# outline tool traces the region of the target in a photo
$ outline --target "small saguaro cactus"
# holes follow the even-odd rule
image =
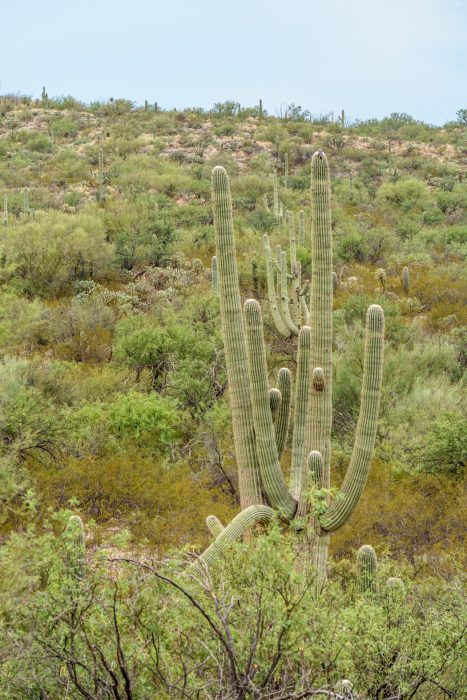
[[[378,268],[375,273],[375,277],[379,282],[381,286],[381,289],[384,291],[386,287],[387,276],[386,271],[384,268]]]
[[[332,283],[333,291],[334,293],[337,289],[339,285],[339,279],[337,274],[334,270],[332,273]]]
[[[336,497],[331,501],[329,497],[332,413],[332,278],[330,181],[327,160],[323,152],[316,152],[312,161],[312,246],[313,272],[311,290],[310,326],[304,324],[298,331],[297,366],[294,390],[290,371],[286,367],[279,370],[277,387],[270,388],[261,309],[257,300],[248,299],[242,309],[237,269],[230,188],[227,172],[219,165],[212,172],[212,191],[221,321],[233,425],[234,446],[237,464],[241,512],[220,532],[207,550],[201,555],[199,565],[209,565],[236,539],[257,523],[268,522],[276,515],[297,534],[306,560],[313,558],[319,580],[325,577],[329,536],[346,522],[357,506],[368,476],[376,435],[383,365],[384,314],[381,306],[373,305],[367,310],[366,333],[360,412],[350,465]],[[290,481],[287,486],[280,462],[287,442],[292,394],[295,411],[293,421]],[[309,495],[315,488],[324,494],[318,510]],[[275,274],[271,263],[267,274]]]
[[[262,99],[260,99],[259,102],[259,119],[261,120],[263,117],[263,106]]]
[[[286,189],[288,187],[289,167],[289,159],[287,151],[284,156],[284,185]]]
[[[375,551],[371,545],[364,545],[357,551],[357,568],[358,584],[360,592],[365,593],[375,591],[376,584],[375,580],[377,565],[377,559]]]
[[[23,192],[23,214],[26,218],[30,213],[29,198],[29,191],[26,187]]]
[[[345,126],[345,113],[344,109],[342,109],[341,114],[340,123],[341,121],[341,128],[343,129]]]
[[[270,211],[270,209],[267,195],[266,192],[263,196],[263,200],[264,210],[269,213]]]
[[[74,515],[70,517],[64,533],[67,562],[67,566],[71,576],[80,580],[84,579],[85,573],[85,536],[83,523],[81,517]]]
[[[212,291],[216,296],[218,292],[218,286],[217,263],[217,256],[214,255],[213,257],[212,255],[211,268]]]
[[[405,294],[409,292],[409,270],[407,266],[405,266],[402,271],[402,283]]]

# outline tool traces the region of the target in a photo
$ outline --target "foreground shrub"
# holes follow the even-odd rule
[[[404,571],[404,587],[395,595],[384,582],[394,570],[390,563],[382,565],[374,593],[359,594],[352,565],[340,569],[320,591],[310,573],[296,571],[294,549],[274,526],[269,534],[255,539],[255,545],[238,545],[214,571],[181,575],[181,562],[139,562],[107,548],[86,562],[87,578],[80,582],[67,565],[66,542],[48,533],[42,536],[15,536],[1,552],[2,568],[13,582],[9,592],[0,596],[1,698],[58,697],[103,699],[108,697],[129,698],[266,698],[276,700],[320,695],[334,699],[343,679],[350,680],[354,698],[440,698],[440,688],[450,697],[460,697],[464,682],[462,645],[465,612],[459,579],[412,581]],[[34,544],[32,557],[24,557],[32,539]]]

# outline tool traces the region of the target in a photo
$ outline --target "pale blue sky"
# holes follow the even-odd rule
[[[341,110],[354,118],[382,117],[397,110],[438,125],[454,118],[458,108],[467,108],[467,0],[232,0],[228,3],[212,0],[28,0],[0,0],[1,35],[0,42],[0,93],[18,92],[39,96],[44,84],[50,96],[70,94],[85,101],[121,96],[140,103],[157,100],[164,107],[202,106],[209,109],[214,102],[234,99],[245,105],[257,104],[259,97],[271,114],[292,101],[313,113]]]

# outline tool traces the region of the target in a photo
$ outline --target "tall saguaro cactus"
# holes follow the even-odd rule
[[[325,494],[330,484],[332,405],[331,397],[332,289],[331,219],[329,171],[326,158],[322,152],[316,152],[312,162],[312,243],[313,271],[311,295],[310,326],[304,325],[298,329],[298,349],[295,388],[293,392],[290,371],[286,368],[280,369],[277,386],[271,389],[268,373],[261,308],[256,300],[247,300],[242,311],[237,271],[231,199],[227,173],[220,165],[213,169],[212,193],[218,268],[218,286],[233,425],[235,451],[238,469],[241,512],[225,528],[211,518],[208,523],[215,540],[199,559],[209,566],[235,540],[256,523],[269,521],[275,514],[299,533],[311,533],[311,548],[320,578],[325,576],[329,534],[342,526],[356,508],[367,479],[376,435],[383,362],[384,315],[381,307],[374,305],[367,312],[365,351],[360,413],[351,461],[342,485],[333,501],[325,502],[325,509],[315,509],[309,493],[316,489]],[[287,439],[292,392],[295,411],[293,423],[291,477],[287,486],[280,462]],[[274,278],[271,248],[266,240],[267,275]],[[283,322],[276,298],[269,299],[276,322]],[[283,263],[280,267],[281,281],[286,277]],[[286,336],[288,326],[283,323]]]

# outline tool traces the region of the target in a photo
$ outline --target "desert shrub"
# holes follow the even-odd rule
[[[70,119],[64,118],[55,119],[50,123],[49,127],[51,134],[55,137],[62,138],[60,137],[72,138],[76,136],[78,132],[78,125]]]
[[[428,190],[425,184],[419,180],[411,178],[399,181],[393,184],[389,183],[385,183],[378,189],[377,198],[382,203],[386,203],[405,212],[416,211],[422,212],[429,198]]]
[[[24,292],[46,298],[54,297],[64,293],[74,281],[91,277],[104,278],[111,272],[112,248],[105,239],[103,226],[99,219],[89,213],[85,213],[72,216],[51,212],[24,222],[9,230],[5,248],[11,277]]]
[[[420,470],[432,473],[442,473],[459,477],[464,475],[467,459],[467,420],[461,415],[450,412],[440,414],[424,436],[424,443],[412,458],[413,462],[418,465]]]
[[[85,691],[89,696],[97,685],[127,687],[134,697],[202,697],[207,688],[220,687],[225,700],[261,693],[274,700],[287,697],[323,694],[342,687],[342,678],[351,679],[353,693],[361,697],[376,697],[382,687],[389,698],[411,693],[413,699],[436,700],[440,685],[453,697],[462,692],[464,681],[462,645],[464,614],[461,574],[454,575],[450,581],[430,577],[422,582],[413,581],[407,572],[403,572],[406,594],[390,597],[383,583],[389,572],[400,573],[391,562],[383,564],[378,581],[379,592],[370,598],[357,595],[353,572],[337,575],[316,596],[314,579],[309,571],[296,572],[294,566],[296,554],[289,541],[279,535],[277,528],[255,539],[255,545],[239,544],[211,574],[179,577],[180,562],[128,562],[110,545],[105,550],[112,560],[113,571],[103,557],[87,569],[87,578],[78,586],[67,571],[65,547],[49,526],[44,534],[12,537],[2,554],[2,567],[13,584],[1,600],[4,697],[16,698],[40,688],[50,696],[59,696],[65,687],[72,698]],[[32,539],[34,550],[26,566],[25,555]],[[21,661],[14,652],[20,644],[22,651]]]

